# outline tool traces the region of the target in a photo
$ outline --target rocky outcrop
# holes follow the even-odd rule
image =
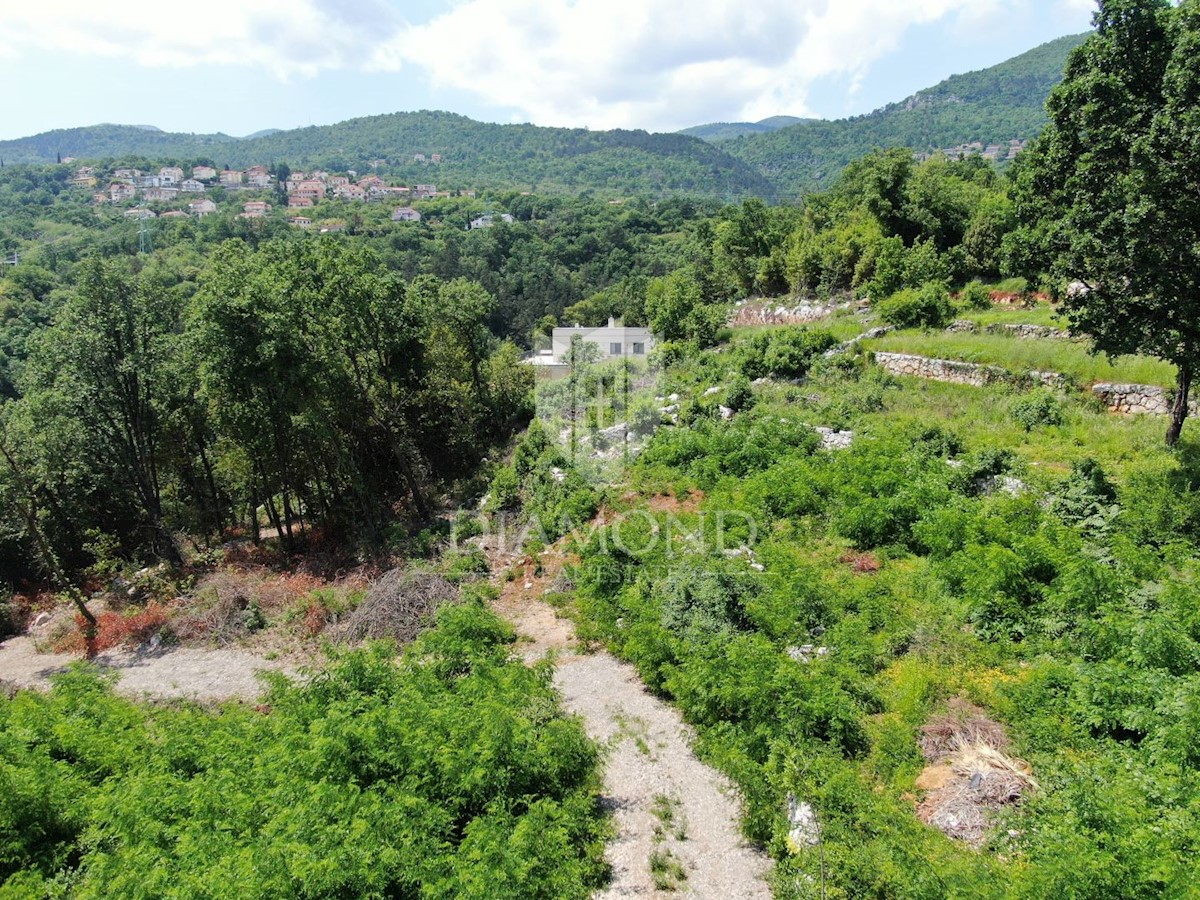
[[[805,324],[827,318],[839,310],[851,308],[852,304],[845,302],[840,303],[803,300],[789,304],[747,299],[737,303],[728,320],[729,326]]]
[[[821,436],[821,448],[827,450],[842,450],[847,449],[852,445],[855,435],[853,431],[844,431],[820,426],[813,428]]]

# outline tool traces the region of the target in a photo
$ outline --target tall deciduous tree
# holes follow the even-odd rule
[[[162,475],[164,423],[171,401],[171,370],[179,336],[179,311],[173,299],[117,264],[91,259],[82,266],[76,292],[53,327],[41,335],[39,350],[31,362],[28,401],[35,410],[52,411],[82,428],[79,458],[97,478],[111,482],[113,490],[127,495],[141,512],[152,549],[173,564],[181,563],[180,553],[164,520]]]
[[[1083,287],[1068,291],[1065,304],[1074,328],[1093,337],[1097,348],[1111,354],[1148,353],[1176,364],[1179,373],[1166,443],[1176,444],[1188,412],[1188,394],[1200,360],[1200,75],[1196,62],[1200,44],[1200,2],[1187,0],[1176,7],[1166,0],[1102,0],[1094,17],[1095,33],[1070,57],[1063,83],[1051,94],[1046,107],[1051,121],[1018,172],[1018,206],[1024,225],[1016,237],[1025,246],[1024,268],[1044,267],[1059,280],[1081,282]]]

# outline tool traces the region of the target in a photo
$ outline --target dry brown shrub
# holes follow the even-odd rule
[[[411,642],[427,625],[440,605],[458,599],[458,588],[442,576],[434,573],[396,568],[386,573],[371,584],[363,601],[337,628],[333,638],[340,643],[354,643],[367,640],[392,639],[402,643]]]
[[[282,602],[280,597],[273,597],[263,587],[269,579],[260,572],[243,572],[231,569],[222,569],[208,575],[195,587],[190,596],[192,612],[179,618],[175,625],[176,632],[182,640],[206,639],[221,645],[233,644],[250,632],[247,627],[248,611],[252,604],[257,604],[260,610],[266,609],[268,598],[274,603]]]
[[[956,697],[948,701],[946,713],[933,717],[922,729],[921,747],[925,758],[931,762],[936,762],[964,748],[980,745],[1003,751],[1010,745],[1003,725],[989,718],[985,711],[964,698]]]
[[[952,837],[978,847],[984,843],[992,820],[992,813],[1003,806],[1019,802],[1026,793],[1038,787],[1029,764],[1006,754],[1010,743],[1003,725],[989,718],[982,709],[960,697],[949,701],[946,712],[933,717],[924,727],[921,743],[923,753],[931,765],[918,780],[938,785],[927,793],[916,812],[921,819]],[[931,776],[936,771],[943,776],[935,781]],[[946,769],[953,775],[945,779]]]
[[[122,646],[139,646],[160,632],[169,619],[169,613],[166,607],[152,600],[147,606],[124,613],[108,610],[96,614],[96,631],[90,652],[95,653]],[[65,632],[56,641],[54,648],[57,652],[85,654],[89,652],[88,642],[85,636],[87,624],[82,615],[76,614],[74,622],[75,628]]]
[[[839,562],[849,565],[855,573],[864,574],[872,574],[879,571],[882,565],[874,555],[868,552],[851,552],[843,555],[839,558]]]

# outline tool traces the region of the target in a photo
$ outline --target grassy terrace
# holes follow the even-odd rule
[[[870,381],[854,385],[816,378],[803,388],[806,405],[815,406],[812,424],[853,428],[868,434],[885,435],[909,426],[939,424],[953,431],[970,447],[1002,447],[1011,450],[1026,468],[1021,477],[1034,481],[1057,478],[1069,470],[1072,463],[1091,457],[1116,476],[1169,463],[1169,456],[1162,444],[1166,421],[1152,416],[1118,416],[1107,412],[1099,402],[1083,396],[1062,398],[1062,423],[1026,430],[1012,413],[1025,392],[1002,385],[979,387],[903,378],[901,386],[880,389]]]
[[[1105,381],[1126,382],[1171,386],[1175,380],[1175,368],[1169,364],[1148,357],[1126,356],[1113,359],[1091,351],[1087,343],[1056,340],[1019,339],[1007,335],[933,332],[910,330],[893,333],[863,344],[868,350],[895,352],[1001,366],[1016,372],[1032,370],[1061,372],[1084,385]]]

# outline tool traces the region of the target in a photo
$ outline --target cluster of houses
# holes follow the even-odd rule
[[[219,172],[211,166],[195,166],[187,178],[184,168],[176,166],[164,166],[155,173],[144,172],[135,168],[118,168],[113,173],[112,180],[107,189],[94,193],[93,198],[97,203],[111,202],[118,203],[138,199],[145,201],[169,202],[178,199],[183,195],[204,195],[210,182],[220,179],[220,183],[225,184],[226,177],[236,174],[240,178],[242,173]],[[93,167],[83,166],[77,170],[72,182],[79,186],[95,187],[97,173]],[[265,167],[260,167],[267,187],[272,181]]]
[[[957,160],[976,155],[993,161],[1012,160],[1027,146],[1027,141],[1014,139],[1005,144],[989,144],[985,146],[982,142],[977,141],[935,151],[914,153],[915,161],[924,162],[936,155],[940,154],[951,160]]]
[[[212,166],[196,165],[189,174],[179,166],[163,166],[154,174],[131,168],[116,168],[108,188],[93,193],[95,203],[170,202],[192,197],[186,208],[161,213],[163,217],[193,215],[200,217],[216,211],[216,204],[203,196],[214,182],[227,189],[274,189],[277,183],[267,166],[254,166],[244,170],[218,170]],[[435,184],[416,184],[410,187],[390,185],[374,173],[357,179],[357,173],[335,175],[320,170],[309,173],[292,172],[279,184],[286,195],[291,224],[301,227],[312,226],[312,219],[303,211],[328,198],[350,201],[402,203],[393,210],[391,220],[397,222],[419,222],[422,214],[409,204],[413,201],[454,196],[451,191],[438,191]],[[96,188],[99,172],[92,166],[81,166],[71,180],[75,186],[92,189]],[[263,218],[272,211],[272,205],[261,200],[244,203],[241,218]],[[128,218],[153,218],[159,214],[140,205],[123,213]],[[471,228],[488,227],[493,224],[491,215],[471,222]],[[470,190],[457,192],[461,196],[474,198],[477,192]],[[440,164],[441,154],[432,154],[432,161]]]
[[[201,217],[216,211],[218,205],[203,195],[214,184],[233,190],[273,190],[280,186],[287,197],[288,221],[301,228],[312,227],[313,221],[306,211],[322,199],[357,200],[367,203],[398,202],[391,215],[391,222],[421,222],[421,213],[410,205],[415,201],[455,196],[451,191],[438,191],[437,185],[388,185],[377,175],[332,175],[326,172],[294,172],[278,183],[267,166],[253,166],[245,170],[217,169],[211,166],[193,166],[190,174],[178,166],[163,166],[155,174],[131,168],[116,168],[106,190],[96,191],[92,196],[96,203],[140,203],[123,213],[128,218],[149,218],[191,215]],[[95,167],[83,166],[77,169],[71,184],[95,190],[100,174]],[[273,206],[261,199],[242,204],[241,218],[262,218],[270,214]],[[490,214],[473,219],[469,228],[491,228],[496,221],[512,222],[512,216],[506,213],[498,216]],[[158,213],[141,205],[147,202],[169,203],[188,198],[187,208]],[[475,197],[475,191],[457,191],[459,197]],[[431,162],[442,163],[442,156],[433,153]],[[425,162],[419,153],[415,160]]]

